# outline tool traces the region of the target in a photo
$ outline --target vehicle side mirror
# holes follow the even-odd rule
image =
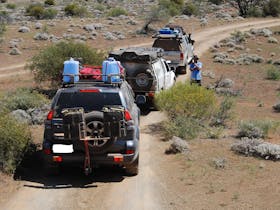
[[[171,69],[170,70],[175,72],[176,70],[177,69],[173,66],[169,68]]]

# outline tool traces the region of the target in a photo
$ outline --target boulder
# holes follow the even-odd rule
[[[171,140],[171,144],[169,148],[165,151],[166,154],[170,154],[185,153],[185,154],[189,151],[189,147],[188,143],[184,140],[178,137],[174,136],[173,137]]]
[[[19,28],[18,31],[19,32],[23,33],[27,33],[30,32],[30,28],[26,27],[27,26],[23,26]]]
[[[35,25],[35,29],[41,29],[43,26],[43,24],[39,22],[36,22]]]
[[[49,39],[49,35],[46,33],[38,33],[32,38],[35,40],[48,40]]]
[[[278,44],[278,40],[274,37],[269,37],[268,39],[268,43]]]
[[[22,54],[20,50],[18,48],[15,47],[13,48],[9,51],[10,56],[11,55],[21,55]]]

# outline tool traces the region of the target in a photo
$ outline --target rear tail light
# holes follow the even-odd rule
[[[180,53],[180,60],[183,60],[184,58],[184,53]]]
[[[154,98],[155,93],[153,92],[149,92],[148,95],[148,97],[153,98]]]
[[[128,110],[125,110],[124,115],[126,121],[128,121],[132,120],[131,114],[130,114]]]
[[[53,161],[56,162],[62,162],[62,157],[60,156],[53,156]]]
[[[51,154],[51,149],[43,149],[44,154],[49,155]]]
[[[52,120],[53,119],[54,111],[52,110],[50,110],[47,116],[47,120]]]
[[[114,162],[123,162],[123,156],[114,156]]]
[[[136,152],[133,150],[126,150],[126,154],[134,154]]]

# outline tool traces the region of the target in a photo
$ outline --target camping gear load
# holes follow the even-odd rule
[[[178,34],[179,32],[179,31],[175,29],[176,30],[169,28],[165,27],[167,28],[163,28],[159,30],[159,34]]]
[[[123,68],[120,63],[120,62],[115,60],[114,58],[110,57],[109,58],[103,61],[102,66],[102,80],[103,82],[116,83],[121,82],[121,78],[120,76],[123,72]]]
[[[73,58],[69,58],[71,59],[64,62],[63,78],[63,82],[65,83],[69,83],[78,82],[79,80],[79,62],[74,60]]]
[[[149,62],[158,59],[158,57],[162,57],[164,53],[163,49],[159,48],[152,48],[134,47],[129,47],[131,48],[122,49],[112,52],[110,52],[109,56],[112,57],[113,57],[117,60],[122,61],[120,62],[127,61],[144,61]]]
[[[64,139],[67,140],[72,140],[70,141],[76,140],[85,139],[86,135],[86,129],[85,122],[84,109],[82,108],[67,108],[62,110],[63,117],[63,121]]]
[[[102,69],[101,71],[102,67],[100,66],[96,66],[84,65],[82,69],[80,71],[80,79],[92,79],[101,81],[102,79]]]

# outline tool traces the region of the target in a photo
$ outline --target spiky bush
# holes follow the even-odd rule
[[[85,64],[97,65],[101,65],[101,64],[105,57],[105,53],[101,51],[91,48],[85,44],[81,43],[67,42],[60,42],[56,44],[48,47],[42,50],[30,60],[27,66],[32,72],[35,78],[35,80],[39,85],[43,81],[51,81],[51,85],[56,87],[60,85],[62,80],[62,74],[64,61],[68,60],[72,57],[73,58],[81,58]]]

